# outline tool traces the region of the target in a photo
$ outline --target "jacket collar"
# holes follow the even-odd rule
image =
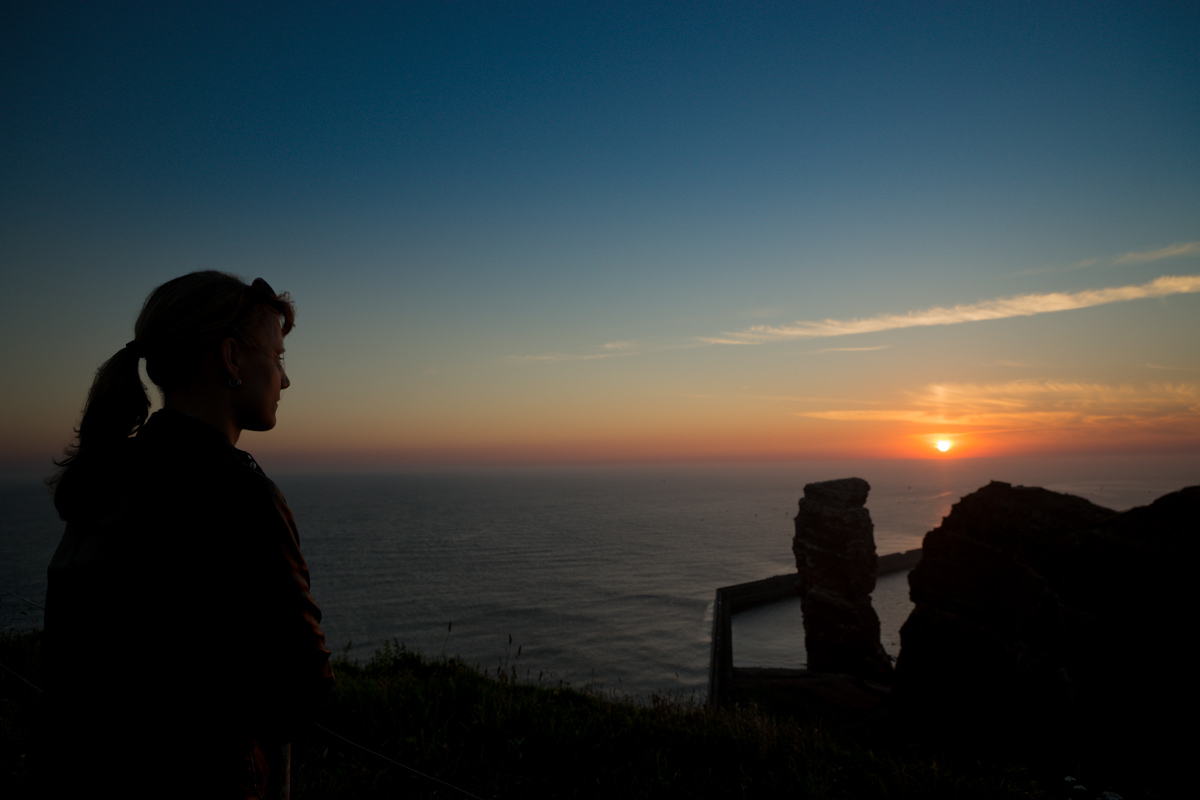
[[[209,424],[190,414],[177,410],[164,408],[154,413],[142,427],[138,434],[139,438],[144,435],[152,438],[167,437],[175,441],[185,440],[194,443],[235,449],[221,432]]]
[[[149,418],[138,434],[138,438],[173,449],[202,449],[225,453],[244,466],[259,474],[265,474],[252,455],[231,445],[223,433],[202,420],[188,413],[172,409],[160,409]]]

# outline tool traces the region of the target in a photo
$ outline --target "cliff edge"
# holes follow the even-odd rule
[[[901,630],[901,651],[896,668],[894,696],[909,720],[946,729],[996,732],[1033,739],[1072,736],[1146,754],[1174,751],[1170,719],[1195,711],[1195,690],[1190,679],[1195,622],[1194,576],[1200,531],[1200,485],[1183,489],[1121,514],[1078,497],[994,481],[957,502],[942,524],[925,536],[922,559],[908,577],[915,608]]]

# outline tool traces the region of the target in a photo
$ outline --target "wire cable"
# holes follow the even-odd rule
[[[0,662],[0,667],[7,671],[40,693],[44,694],[44,690],[39,687],[12,669]]]
[[[314,723],[316,727],[370,754],[382,759],[422,777],[448,787],[476,800],[484,799],[465,790],[434,777],[426,774],[354,742],[322,725]]]
[[[411,772],[421,777],[448,787],[475,800],[484,800],[478,796],[447,782],[426,774],[361,745],[317,723],[313,723],[316,727],[335,737],[368,753]],[[38,692],[44,694],[44,690],[39,687],[5,664],[0,663],[0,667],[7,671]]]
[[[37,603],[8,590],[0,587],[0,591],[2,591],[27,603],[45,611],[45,607]]]
[[[476,800],[484,800],[458,787],[434,777],[421,772],[361,745],[319,724],[313,723],[316,727],[368,753],[411,772],[419,776],[448,787]],[[42,689],[15,671],[0,662],[1,667],[40,693],[45,693]],[[6,589],[0,587],[0,591],[4,592],[44,611],[45,607]]]

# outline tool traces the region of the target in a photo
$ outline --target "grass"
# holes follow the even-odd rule
[[[379,753],[482,798],[592,797],[853,798],[1038,798],[1058,796],[1024,768],[948,759],[931,751],[882,745],[819,720],[774,713],[754,705],[711,709],[690,698],[651,697],[638,703],[562,685],[518,680],[514,669],[485,672],[456,659],[428,659],[393,643],[382,648],[365,664],[336,658],[337,687],[317,716],[321,725]],[[293,798],[462,798],[466,795],[416,775],[315,728],[293,747]],[[30,757],[42,696],[0,669],[0,780],[18,796],[38,782]],[[39,677],[40,631],[0,633],[0,661],[36,683]]]

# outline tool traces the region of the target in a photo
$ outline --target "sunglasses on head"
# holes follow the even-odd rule
[[[249,289],[268,296],[273,300],[277,295],[272,288],[269,283],[260,277],[253,280],[249,287]]]

